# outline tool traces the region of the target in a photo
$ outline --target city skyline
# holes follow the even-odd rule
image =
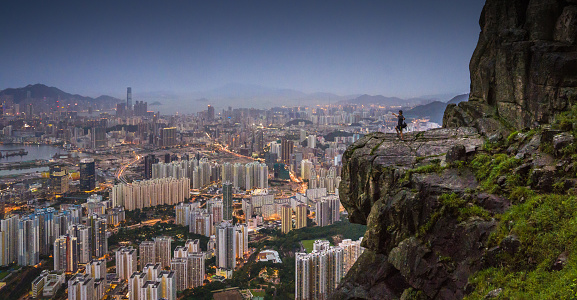
[[[122,99],[127,85],[142,93],[175,94],[182,100],[194,100],[199,91],[212,91],[231,83],[297,90],[307,93],[328,92],[340,95],[365,94],[379,94],[404,98],[428,95],[466,92],[469,87],[468,65],[479,31],[478,21],[483,1],[477,1],[464,3],[458,1],[395,3],[388,1],[347,2],[335,1],[330,4],[302,2],[293,3],[253,1],[239,3],[230,1],[214,3],[202,2],[141,3],[121,2],[78,3],[69,1],[4,3],[0,15],[0,32],[5,46],[0,51],[5,71],[2,89],[40,83],[89,96],[108,94]]]

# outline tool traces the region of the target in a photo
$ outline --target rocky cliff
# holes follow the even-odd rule
[[[504,201],[484,195],[473,196],[470,191],[475,190],[479,184],[470,170],[448,167],[460,160],[464,160],[483,144],[483,140],[474,128],[442,129],[406,135],[404,142],[392,135],[377,133],[365,136],[345,152],[340,191],[341,202],[349,213],[351,222],[365,224],[368,228],[362,243],[367,249],[340,288],[335,298],[397,299],[409,288],[420,291],[425,297],[462,298],[468,274],[480,269],[485,241],[496,223],[490,216],[494,213],[501,213],[508,204]],[[481,216],[462,217],[459,211],[469,206],[484,212]]]
[[[484,134],[489,135],[509,129],[521,129],[551,122],[555,115],[568,109],[577,99],[577,0],[487,0],[480,19],[481,32],[478,43],[470,63],[471,89],[469,102],[449,106],[445,113],[443,122],[445,127],[474,126]]]
[[[339,189],[341,202],[348,212],[351,222],[368,225],[362,245],[367,249],[330,298],[340,299],[477,299],[497,297],[519,299],[566,299],[577,295],[577,246],[572,246],[577,237],[577,148],[574,142],[577,135],[577,21],[577,0],[487,0],[480,21],[481,31],[479,42],[471,61],[471,92],[469,101],[446,107],[442,129],[408,134],[402,141],[391,135],[376,133],[366,136],[347,149],[343,159],[342,181]]]

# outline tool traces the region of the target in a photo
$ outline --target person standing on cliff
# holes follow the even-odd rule
[[[400,109],[398,114],[392,113],[392,114],[398,118],[398,123],[395,129],[397,133],[397,136],[400,136],[401,141],[403,138],[403,128],[405,128],[406,127],[405,118],[403,115],[403,111],[401,110]]]

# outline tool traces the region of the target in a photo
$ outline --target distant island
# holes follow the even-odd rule
[[[153,106],[159,106],[164,104],[160,103],[162,102],[156,101],[148,105]]]

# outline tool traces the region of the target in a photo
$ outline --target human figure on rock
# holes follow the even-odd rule
[[[400,109],[398,114],[392,113],[392,114],[398,118],[398,123],[396,127],[395,128],[398,138],[399,136],[402,141],[403,137],[403,129],[407,126],[405,122],[405,118],[403,115],[403,111],[401,110]]]

